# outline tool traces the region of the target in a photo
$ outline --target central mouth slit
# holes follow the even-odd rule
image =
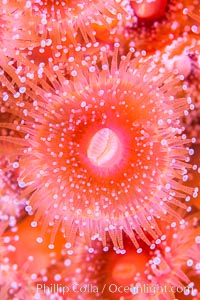
[[[87,156],[90,161],[94,166],[99,167],[110,168],[119,163],[122,158],[122,144],[118,136],[114,131],[109,128],[103,128],[99,130],[98,130],[91,139],[87,150]]]

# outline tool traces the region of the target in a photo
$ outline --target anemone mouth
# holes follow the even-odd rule
[[[116,134],[115,132],[108,128],[103,128],[99,130],[95,133],[95,134],[90,141],[87,151],[87,156],[91,163],[98,167],[105,168],[110,168],[117,164],[121,161],[123,153],[122,145],[120,140]]]
[[[93,129],[91,127],[88,131],[88,136],[83,136],[79,146],[83,148],[83,153],[80,157],[82,162],[84,166],[88,168],[94,178],[98,181],[102,180],[103,177],[106,182],[108,182],[111,180],[120,176],[125,170],[131,155],[129,146],[130,140],[130,136],[127,136],[123,129],[122,125],[117,123],[112,126],[111,123],[108,123],[108,127],[101,127]]]
[[[132,283],[132,279],[136,271],[136,267],[135,265],[130,263],[130,261],[126,259],[127,260],[122,261],[122,259],[119,259],[121,260],[116,263],[118,264],[114,266],[112,274],[112,279],[113,277],[114,281],[118,283],[118,284],[122,282],[129,282],[131,279],[131,283]]]
[[[167,0],[159,0],[153,1],[153,3],[147,2],[149,1],[144,1],[140,3],[139,3],[136,1],[132,0],[131,3],[131,5],[133,8],[137,17],[141,20],[144,21],[148,20],[153,21],[157,20],[163,17],[165,13],[167,6]]]
[[[115,262],[113,262],[112,267],[110,264],[111,276],[112,280],[118,285],[133,284],[135,278],[140,271],[141,273],[145,271],[145,265],[148,261],[148,255],[144,254],[138,254],[130,251],[125,255],[121,255],[117,257],[115,257]]]

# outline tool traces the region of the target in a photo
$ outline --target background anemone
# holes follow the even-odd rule
[[[196,138],[196,142],[199,143],[199,133],[200,135],[199,126],[199,114],[200,98],[199,94],[200,88],[199,78],[200,72],[200,66],[199,51],[197,50],[199,46],[199,40],[197,35],[191,36],[186,35],[184,38],[179,38],[173,41],[170,46],[167,46],[162,56],[162,60],[166,68],[170,71],[180,74],[184,78],[183,85],[184,92],[186,97],[191,98],[191,102],[190,109],[184,117],[184,122],[186,129],[187,135],[191,138]]]
[[[16,225],[18,219],[24,214],[23,211],[25,207],[26,203],[26,199],[19,199],[20,193],[20,189],[18,185],[17,179],[18,175],[15,168],[10,168],[6,169],[9,164],[8,158],[7,160],[6,157],[0,157],[0,193],[0,236],[9,226],[12,227]],[[14,167],[18,165],[17,161],[13,163]]]
[[[34,27],[38,20],[35,16],[34,20],[31,15],[31,11],[27,8],[26,1],[16,0],[18,1],[1,1],[0,10],[0,38],[1,44],[0,49],[4,51],[5,56],[10,55],[17,55],[18,51],[29,47],[39,45],[39,39],[36,34]]]
[[[64,42],[76,44],[78,39],[83,39],[87,43],[90,41],[95,42],[96,40],[95,36],[96,32],[94,27],[95,25],[104,26],[109,32],[111,23],[115,20],[115,23],[119,22],[123,16],[128,16],[122,2],[113,0],[103,3],[97,0],[93,1],[89,0],[81,1],[51,1],[46,1],[33,1],[29,3],[33,15],[41,16],[41,21],[38,25],[38,33],[45,39],[50,37],[52,40],[52,44],[60,45]]]
[[[166,46],[170,44],[173,40],[178,38],[186,33],[190,33],[197,32],[198,28],[194,25],[194,21],[191,20],[188,15],[188,11],[195,10],[199,9],[199,5],[198,1],[192,0],[194,1],[186,0],[182,1],[176,0],[157,0],[153,1],[143,0],[142,1],[132,0],[130,3],[133,9],[133,23],[131,27],[127,27],[127,31],[125,36],[130,45],[140,51],[145,50],[149,53],[153,53],[158,50],[162,50]]]
[[[129,7],[128,3],[125,1],[117,1],[113,0],[103,3],[97,0],[93,1],[89,0],[83,1],[28,1],[33,18],[36,17],[40,19],[35,30],[40,40],[40,45],[37,47],[34,46],[29,48],[26,54],[30,59],[35,61],[35,63],[44,62],[48,64],[49,59],[58,62],[67,62],[71,56],[70,52],[75,53],[81,50],[82,55],[91,55],[99,52],[101,45],[108,45],[112,46],[115,40],[116,36],[121,34],[129,18],[130,18],[128,13]],[[78,58],[78,54],[76,54],[76,62]]]
[[[111,294],[113,299],[135,299],[140,300],[145,298],[149,300],[177,299],[197,299],[192,297],[198,297],[198,283],[193,283],[194,275],[198,275],[199,269],[199,253],[200,233],[198,221],[198,215],[193,215],[179,223],[173,222],[165,228],[165,235],[158,239],[155,244],[151,244],[150,248],[144,245],[142,253],[137,253],[126,236],[124,236],[124,250],[113,252],[109,247],[105,247],[103,252],[99,242],[96,243],[93,252],[86,254],[83,251],[83,256],[79,258],[81,267],[78,273],[77,280],[77,284],[87,284],[88,282],[94,286],[99,287],[100,293],[96,293],[95,297],[101,299],[110,299]],[[94,299],[94,295],[88,293],[84,299]]]
[[[50,265],[55,266],[55,261],[59,261],[61,254],[61,250],[64,243],[63,237],[58,234],[56,239],[57,245],[54,249],[49,249],[48,244],[49,240],[47,232],[43,240],[39,237],[40,233],[40,228],[31,228],[30,222],[33,222],[33,218],[29,217],[26,218],[21,218],[19,222],[11,227],[11,230],[4,232],[0,239],[0,295],[1,299],[9,300],[16,299],[22,300],[25,299],[38,299],[45,300],[50,298],[45,293],[45,292],[37,287],[42,278],[45,283],[45,271]],[[26,253],[24,253],[24,245],[26,245]],[[26,233],[31,229],[31,235]]]

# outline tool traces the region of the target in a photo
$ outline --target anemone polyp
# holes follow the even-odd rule
[[[117,24],[123,17],[127,18],[127,13],[122,3],[124,2],[112,0],[105,5],[97,0],[93,1],[89,0],[79,1],[45,1],[33,1],[30,5],[32,10],[33,16],[37,16],[41,18],[39,25],[38,34],[42,36],[42,39],[50,38],[52,42],[52,46],[55,48],[63,44],[77,44],[77,42],[84,42],[89,43],[97,41],[95,37],[98,26],[103,27],[108,35],[111,23]]]
[[[36,33],[34,26],[38,21],[37,17],[31,16],[31,12],[26,5],[25,1],[2,1],[0,9],[0,43],[1,41],[0,49],[4,51],[4,56],[10,55],[16,57],[20,49],[24,49],[33,46],[39,45],[40,40]]]
[[[17,183],[17,175],[14,168],[11,171],[10,169],[6,171],[5,170],[8,163],[7,159],[4,157],[0,157],[0,236],[8,227],[12,227],[16,226],[17,220],[18,219],[23,215],[23,210],[25,206],[26,199],[23,199],[19,200],[20,194],[20,190]],[[16,160],[13,164],[18,167],[18,163]]]
[[[173,222],[165,227],[166,223],[161,225],[165,231],[164,235],[149,247],[147,245],[143,245],[142,249],[135,250],[127,236],[124,236],[124,250],[117,250],[116,253],[106,246],[102,251],[100,242],[96,243],[92,252],[90,248],[88,252],[82,251],[78,259],[79,259],[81,267],[77,277],[77,284],[80,282],[86,284],[87,282],[100,288],[102,292],[101,299],[109,299],[112,293],[112,299],[134,299],[141,300],[145,298],[149,300],[158,299],[184,299],[184,292],[189,298],[188,299],[199,299],[191,297],[199,295],[198,283],[199,271],[199,250],[200,244],[199,227],[197,220],[199,220],[199,213],[179,222]],[[197,285],[193,284],[193,280],[196,276]],[[89,293],[87,293],[85,299],[90,299]],[[98,298],[98,292],[94,295]],[[111,247],[111,242],[107,244]]]
[[[170,216],[178,218],[178,214],[173,210],[172,205],[185,207],[180,200],[185,200],[186,196],[193,193],[193,189],[185,186],[184,182],[187,177],[187,164],[184,160],[189,161],[189,149],[184,145],[188,143],[179,119],[188,108],[188,104],[186,100],[179,97],[181,93],[181,85],[174,91],[174,86],[178,81],[154,63],[148,60],[143,63],[140,59],[130,60],[131,54],[121,58],[118,65],[118,51],[115,52],[110,66],[106,54],[102,49],[101,64],[75,66],[71,73],[73,80],[68,80],[57,70],[56,74],[47,73],[52,80],[50,85],[42,78],[38,87],[30,78],[26,79],[27,89],[26,96],[30,96],[30,101],[22,101],[23,105],[19,106],[20,98],[17,108],[22,107],[20,116],[22,120],[18,129],[25,134],[19,139],[10,136],[8,142],[18,144],[20,158],[19,163],[21,171],[19,178],[19,186],[25,186],[24,196],[31,193],[27,206],[27,212],[36,212],[35,217],[36,221],[43,219],[43,234],[49,225],[52,229],[52,244],[59,226],[70,243],[77,233],[84,235],[88,243],[97,238],[105,245],[109,234],[116,248],[123,248],[123,242],[122,231],[126,232],[132,240],[136,247],[139,247],[137,237],[150,244],[148,236],[156,239],[161,233],[157,225],[156,218],[170,219]],[[2,124],[10,128],[14,128],[12,124]],[[8,137],[0,137],[4,142]]]
[[[184,76],[185,80],[190,80],[191,82],[195,81],[196,77],[198,77],[199,61],[198,57],[199,55],[198,50],[197,50],[200,45],[199,39],[198,39],[197,35],[195,36],[190,36],[186,34],[182,38],[180,37],[172,42],[171,45],[167,46],[162,56],[162,60],[168,70],[178,72],[179,74]]]
[[[143,0],[139,1],[135,0],[131,0],[131,5],[133,8],[133,12],[134,16],[138,19],[138,22],[133,23],[132,27],[128,29],[127,36],[130,42],[130,46],[136,49],[141,51],[144,49],[150,53],[154,53],[157,49],[161,50],[168,45],[170,45],[173,40],[185,35],[185,34],[190,33],[198,32],[197,26],[194,26],[194,21],[191,20],[188,15],[188,11],[195,10],[199,9],[199,3],[194,0],[186,0],[182,1],[178,0],[168,0],[170,1],[162,0],[157,0],[153,1]]]
[[[141,1],[133,0],[131,1],[131,5],[133,8],[137,17],[142,20],[151,20],[155,21],[164,16],[167,5],[168,0],[161,0],[151,1],[145,0]]]
[[[27,276],[29,275],[25,272],[21,271],[17,264],[11,264],[7,261],[7,257],[1,262],[0,275],[0,295],[1,299],[7,299],[5,300],[14,299],[28,299],[37,300],[38,298],[38,294],[37,290],[36,285],[33,284],[31,276]],[[39,299],[44,300],[48,300],[47,296],[44,295],[43,291],[41,291]]]
[[[184,122],[186,130],[188,137],[195,138],[197,143],[199,143],[199,115],[200,113],[199,108],[200,104],[199,89],[200,89],[199,84],[200,66],[199,51],[200,43],[197,35],[191,37],[187,35],[183,37],[173,41],[171,45],[166,47],[164,54],[162,56],[162,60],[166,68],[170,71],[175,72],[181,75],[184,79],[184,88],[187,96],[191,97],[191,103],[189,112],[184,118]]]

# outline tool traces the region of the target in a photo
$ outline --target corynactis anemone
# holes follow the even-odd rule
[[[16,76],[18,67],[23,64],[27,65],[31,65],[30,61],[28,61],[23,53],[29,47],[35,47],[40,45],[40,40],[37,34],[35,29],[37,22],[37,17],[33,18],[30,13],[32,12],[26,6],[26,2],[19,0],[15,1],[9,0],[11,1],[0,1],[0,68],[0,82],[1,86],[6,87],[14,93],[15,89],[15,83],[21,84],[17,75]],[[0,94],[2,99],[4,99],[4,93],[1,89]]]
[[[14,168],[6,170],[8,163],[7,159],[4,157],[0,157],[0,192],[0,236],[4,230],[9,226],[11,227],[15,226],[18,218],[23,214],[22,212],[25,206],[26,200],[24,199],[19,200],[20,190],[17,183],[17,173],[16,173]],[[14,166],[19,165],[15,161]]]
[[[26,95],[30,97],[30,101],[24,101],[21,97],[17,102],[17,109],[21,108],[21,121],[15,130],[24,134],[22,138],[8,137],[0,137],[1,140],[16,144],[20,157],[19,165],[22,171],[19,177],[19,186],[26,186],[25,195],[31,194],[26,210],[36,212],[36,221],[43,219],[43,233],[50,224],[52,228],[52,244],[59,226],[69,241],[73,240],[77,232],[85,237],[88,243],[92,239],[99,238],[105,246],[108,233],[116,248],[123,248],[123,231],[129,235],[136,247],[138,247],[137,236],[149,243],[147,236],[149,234],[156,239],[160,231],[154,218],[162,218],[167,219],[171,216],[178,217],[177,213],[173,210],[172,205],[184,206],[180,201],[185,199],[187,194],[192,194],[193,189],[185,186],[182,181],[187,181],[187,172],[190,150],[184,146],[187,142],[179,119],[189,106],[185,99],[179,98],[180,86],[174,86],[179,81],[167,74],[164,69],[149,61],[141,63],[139,59],[130,60],[131,53],[126,57],[122,57],[118,67],[116,50],[110,67],[106,55],[103,50],[100,68],[96,64],[89,66],[74,66],[72,73],[73,80],[67,80],[59,72],[58,67],[55,74],[49,73],[50,85],[42,78],[39,86],[35,85],[28,77],[26,83],[32,90],[26,89]],[[1,126],[14,129],[14,125],[8,123]]]
[[[7,260],[5,258],[2,263],[2,261],[1,260],[0,279],[0,299],[11,300],[20,300],[27,299],[36,300],[40,299],[41,300],[45,300],[50,299],[46,296],[45,296],[43,292],[40,293],[40,298],[38,298],[38,294],[36,289],[33,283],[33,279],[30,277],[25,273],[20,270],[16,264],[9,264]]]
[[[24,198],[19,198],[22,190],[18,185],[17,179],[19,174],[19,169],[18,158],[15,154],[15,148],[12,143],[9,146],[7,142],[1,141],[0,144],[0,235],[5,230],[16,225],[17,220],[18,220],[25,214],[24,207],[25,209],[26,199]],[[1,112],[0,117],[0,135],[9,139],[11,137],[19,138],[19,136],[15,129],[9,129],[2,124],[12,123],[17,125],[20,119],[16,116],[16,109],[14,116],[11,112],[13,108],[5,101],[7,93],[2,88],[2,99],[0,102],[0,108]]]
[[[122,33],[131,15],[127,13],[130,8],[127,2],[113,0],[103,3],[97,0],[93,1],[89,0],[83,1],[34,1],[27,1],[33,17],[41,18],[35,30],[40,40],[40,45],[36,47],[30,47],[25,51],[27,58],[36,64],[43,63],[47,64],[52,62],[58,64],[60,68],[71,64],[74,57],[76,62],[81,62],[82,56],[89,57],[95,54],[99,53],[101,46],[104,45],[112,50],[113,48],[114,41],[121,39]]]
[[[177,289],[176,292],[174,291],[177,295],[181,293],[187,296],[196,296],[200,292],[198,289],[198,284],[196,285],[192,283],[193,276],[198,276],[199,272],[199,265],[200,257],[199,253],[200,235],[199,237],[200,232],[199,223],[198,225],[199,215],[193,215],[187,217],[185,221],[183,220],[178,224],[172,221],[171,226],[167,226],[165,233],[167,238],[159,247],[154,253],[152,258],[152,262],[150,262],[152,275],[151,280],[154,284],[158,284],[160,287],[166,284],[170,287],[171,286],[181,287],[186,286],[189,288],[181,289]],[[168,298],[170,298],[171,291],[168,290]]]
[[[5,300],[16,299],[23,299],[23,297],[27,297],[31,294],[29,291],[30,287],[23,275],[17,270],[17,266],[15,265],[10,265],[7,263],[2,263],[1,261],[0,278],[0,295],[1,299],[7,299]]]
[[[0,0],[0,300],[116,300],[200,300],[199,278],[200,274],[200,198],[198,194],[200,167],[200,38],[200,4],[199,0],[25,0]]]
[[[82,256],[78,258],[80,262],[81,268],[77,268],[74,272],[77,273],[76,280],[76,289],[80,288],[81,285],[86,286],[93,286],[93,294],[88,290],[83,299],[92,299],[96,298],[105,300],[110,299],[111,294],[113,299],[135,299],[139,300],[146,299],[150,300],[179,299],[183,299],[185,294],[187,300],[198,295],[198,286],[193,283],[194,276],[198,276],[200,264],[199,265],[200,255],[199,249],[200,245],[200,229],[197,220],[197,216],[192,216],[185,221],[181,220],[179,224],[173,222],[165,228],[165,234],[156,243],[151,245],[150,249],[144,245],[142,253],[137,253],[125,235],[125,250],[114,252],[107,247],[102,251],[101,245],[97,242],[92,253],[88,253],[82,252]]]
[[[165,51],[162,57],[163,62],[167,69],[171,71],[177,72],[184,77],[184,89],[187,96],[191,97],[192,101],[190,108],[189,114],[184,117],[184,119],[187,135],[190,137],[195,137],[198,143],[200,138],[199,126],[200,104],[200,86],[199,82],[200,68],[200,60],[199,51],[197,50],[200,46],[200,42],[197,36],[189,36],[185,35],[184,38],[179,38],[178,40],[174,40],[172,44],[166,47]]]
[[[0,41],[1,43],[0,48],[4,53],[5,56],[10,55],[18,55],[19,49],[23,49],[29,47],[39,45],[39,39],[36,34],[34,26],[36,26],[38,20],[33,18],[31,15],[31,11],[25,6],[26,2],[21,0],[13,1],[12,0],[8,1],[1,1],[0,8]]]
[[[199,165],[200,161],[199,155],[200,151],[200,144],[198,143],[196,143],[193,148],[194,150],[194,154],[191,158],[192,169],[189,170],[188,175],[188,181],[186,184],[189,186],[199,186],[200,169]],[[200,208],[200,196],[198,193],[197,197],[195,197],[191,199],[188,196],[188,200],[194,211],[199,210]]]
[[[196,9],[199,7],[198,1],[192,0],[186,0],[182,1],[178,0],[157,0],[153,1],[143,0],[139,1],[135,0],[130,1],[133,8],[133,13],[135,17],[132,27],[127,29],[126,37],[130,43],[130,45],[138,50],[145,50],[149,52],[160,50],[167,45],[169,45],[172,41],[185,33],[190,32],[196,32],[197,28],[193,23],[188,16],[188,11]]]
[[[124,6],[123,1],[117,1],[113,0],[102,3],[101,1],[97,0],[93,1],[89,0],[79,1],[55,1],[47,0],[41,1],[35,0],[37,1],[28,1],[33,17],[38,16],[40,19],[36,31],[41,39],[39,53],[43,53],[49,48],[53,51],[52,55],[56,57],[61,57],[63,52],[68,52],[70,47],[73,45],[83,44],[87,44],[87,48],[91,47],[90,43],[95,43],[98,36],[98,32],[100,31],[99,36],[104,35],[114,35],[117,24],[121,22],[122,19],[126,20],[127,14]]]
[[[63,237],[59,234],[56,239],[57,245],[53,250],[47,248],[49,240],[47,233],[42,244],[38,236],[40,232],[39,228],[34,229],[30,227],[30,217],[20,220],[16,226],[11,228],[11,231],[6,231],[0,238],[0,299],[10,300],[39,299],[49,299],[41,289],[38,296],[37,284],[41,278],[45,281],[45,271],[49,265],[53,265],[56,261],[60,259],[62,246],[64,243]],[[27,234],[28,228],[31,228],[31,235]],[[26,253],[24,253],[24,245],[26,245]]]
[[[167,0],[155,0],[151,2],[147,0],[139,1],[135,0],[131,0],[130,3],[133,8],[136,15],[139,19],[144,20],[154,20],[152,21],[158,20],[164,16],[167,6]]]
[[[56,245],[54,249],[48,249],[49,237],[48,232],[43,239],[43,243],[39,237],[40,233],[40,228],[31,228],[30,222],[33,221],[33,217],[29,217],[21,219],[14,228],[13,226],[10,231],[7,230],[1,237],[3,241],[3,246],[7,248],[5,256],[11,264],[16,264],[20,270],[25,272],[29,276],[35,274],[35,280],[38,280],[37,276],[39,277],[51,263],[53,261],[60,258],[61,254],[61,248],[65,241],[62,235],[58,234],[56,238]],[[25,243],[26,245],[26,253],[23,255],[20,255],[23,251]],[[31,235],[27,235],[27,230],[31,229]]]
[[[62,300],[66,299],[68,300],[79,299],[83,299],[85,295],[83,292],[83,297],[77,293],[75,289],[77,285],[77,278],[81,278],[80,273],[83,253],[88,254],[88,249],[85,244],[83,238],[78,238],[75,243],[72,250],[70,243],[66,243],[64,248],[62,248],[60,258],[56,260],[53,256],[51,262],[47,268],[40,273],[35,284],[37,288],[39,296],[44,290],[45,295],[51,295],[52,299],[57,299]]]

